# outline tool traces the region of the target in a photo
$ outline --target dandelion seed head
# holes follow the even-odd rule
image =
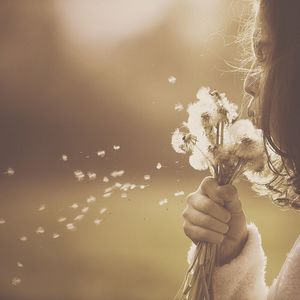
[[[107,208],[101,208],[100,210],[100,214],[104,214],[107,210]]]
[[[144,175],[144,180],[150,180],[150,175],[146,174],[148,175]]]
[[[15,174],[15,170],[12,168],[10,167],[3,173],[9,176],[13,176]]]
[[[85,176],[85,175],[81,170],[77,170],[73,172],[75,173],[74,174],[78,181],[80,181],[84,180]]]
[[[43,205],[40,206],[38,210],[41,211],[45,210],[46,207],[44,203]]]
[[[125,172],[124,170],[118,170],[111,172],[111,176],[114,177],[114,178],[123,176]]]
[[[75,231],[76,230],[76,226],[72,223],[68,223],[67,225],[66,223],[66,228],[71,231]]]
[[[46,230],[42,227],[40,226],[36,229],[36,233],[39,234],[43,234],[45,231]]]
[[[183,196],[185,194],[184,191],[177,191],[179,192],[175,192],[174,195],[175,196]]]
[[[168,78],[168,82],[171,84],[175,84],[176,82],[176,77],[174,76],[169,76]]]
[[[16,286],[20,284],[21,283],[21,279],[17,277],[14,277],[12,280],[12,285]]]
[[[105,151],[103,150],[99,151],[97,153],[98,157],[99,155],[102,159],[105,155]]]
[[[95,218],[94,223],[97,225],[101,224],[102,220],[100,219],[96,219]]]
[[[81,209],[81,212],[84,213],[88,212],[89,208],[90,207],[85,207]]]
[[[96,179],[96,175],[97,176],[95,172],[90,172],[90,170],[87,174],[88,178],[91,180],[92,180]]]
[[[20,241],[23,241],[24,242],[28,240],[29,239],[25,236],[21,236],[23,237],[20,237]]]
[[[194,150],[192,154],[189,158],[189,162],[192,167],[197,170],[203,171],[207,169],[208,169],[208,164],[207,159],[204,155],[202,151],[201,152],[198,148],[194,148]]]
[[[78,215],[74,218],[74,221],[81,221],[84,217],[84,215],[82,214]]]
[[[166,198],[163,199],[159,201],[159,205],[161,206],[168,203],[168,199]]]
[[[178,127],[173,133],[172,136],[171,140],[171,144],[174,150],[178,153],[184,154],[188,152],[188,151],[192,151],[192,145],[187,142],[186,141],[186,135],[188,135],[184,133],[179,131]]]
[[[61,236],[57,233],[53,233],[52,236],[53,239],[56,239]]]
[[[94,203],[96,201],[96,197],[94,196],[89,196],[86,201],[88,202],[86,203]]]
[[[184,106],[180,103],[177,104],[176,103],[174,107],[175,111],[181,112],[179,111],[182,111],[184,108]]]
[[[62,158],[63,161],[67,161],[68,160],[68,156],[65,154],[63,154],[61,158]]]

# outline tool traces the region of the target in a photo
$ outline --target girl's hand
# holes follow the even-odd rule
[[[188,195],[186,199],[187,205],[182,214],[184,219],[183,229],[186,235],[196,244],[200,242],[220,243],[220,264],[222,265],[229,262],[239,254],[243,248],[248,236],[248,231],[246,225],[246,220],[236,188],[230,184],[223,186],[218,186],[216,179],[207,176],[202,182],[197,191]]]

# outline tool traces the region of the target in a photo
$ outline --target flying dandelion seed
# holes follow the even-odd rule
[[[159,201],[159,205],[161,205],[161,206],[168,203],[168,199],[166,198],[164,199],[163,199]]]
[[[157,163],[156,168],[157,170],[158,168],[158,170],[162,168],[162,167],[161,163]]]
[[[62,160],[65,161],[69,160],[68,159],[68,156],[65,154],[62,155]]]
[[[80,181],[84,180],[85,176],[83,172],[81,170],[77,170],[73,172],[75,173],[74,174],[78,181]]]
[[[107,210],[107,208],[104,208],[100,209],[100,214],[104,214]]]
[[[9,167],[4,173],[5,174],[9,176],[13,176],[15,174],[15,170],[14,169]]]
[[[119,150],[120,148],[120,146],[118,145],[113,145],[113,149],[115,150]]]
[[[184,108],[184,106],[180,103],[177,104],[176,103],[174,107],[175,111],[181,112],[179,111],[182,111]]]
[[[118,170],[120,171],[117,170],[112,172],[111,171],[111,176],[114,177],[114,178],[123,176],[125,172],[124,170]]]
[[[175,84],[176,82],[176,77],[172,76],[171,75],[168,79],[168,82],[172,84]]]
[[[59,222],[63,222],[67,220],[67,218],[65,217],[60,217],[60,219],[59,217],[57,221]],[[74,204],[73,203],[73,205],[74,205]]]
[[[101,224],[102,220],[100,219],[96,219],[95,218],[94,223],[97,225]]]
[[[122,184],[118,182],[117,181],[114,185],[115,188],[121,188],[122,186]]]
[[[103,194],[103,198],[107,198],[111,197],[112,193],[110,192],[105,193]]]
[[[14,277],[12,280],[12,285],[16,286],[20,284],[21,283],[21,279],[17,277]]]
[[[143,189],[147,186],[143,185],[138,186],[141,188],[139,189]]]
[[[74,209],[77,209],[79,207],[78,203],[73,203],[70,207]],[[65,220],[65,219],[64,218],[64,220]]]
[[[0,225],[7,223],[6,222],[2,217],[0,220]]]
[[[104,178],[103,176],[103,182],[105,183],[109,182],[109,178],[105,176]]]
[[[53,233],[52,236],[53,239],[56,239],[61,236],[57,233]]]
[[[144,180],[150,180],[150,175],[144,175]]]
[[[87,175],[90,180],[92,180],[96,179],[96,173],[94,172],[88,172]]]
[[[96,201],[96,197],[95,196],[91,196],[87,198],[86,202],[89,203],[94,203]]]
[[[179,192],[175,192],[174,195],[175,196],[183,196],[185,194],[184,191],[177,191]]]
[[[17,262],[17,266],[20,268],[24,267],[22,266],[24,265],[20,262]]]
[[[127,198],[128,197],[127,193],[122,193],[121,196],[121,198]]]
[[[81,221],[84,217],[84,215],[82,214],[79,215],[74,218],[74,221]]]
[[[23,237],[20,237],[20,241],[24,242],[28,240],[29,239],[25,236],[21,236]]]
[[[40,226],[40,227],[37,228],[36,231],[37,234],[41,234],[45,232],[44,228]]]
[[[82,208],[81,212],[83,213],[87,213],[89,209],[89,207],[85,207],[83,208]]]
[[[71,231],[75,231],[76,229],[75,225],[72,223],[68,223],[67,225],[66,223],[66,228]]]
[[[40,206],[38,210],[41,211],[45,210],[46,207],[44,203],[43,205]]]
[[[105,152],[103,149],[102,151],[98,151],[97,154],[99,156],[102,158],[105,156]]]
[[[85,158],[88,159],[91,157],[88,155],[86,155]]]

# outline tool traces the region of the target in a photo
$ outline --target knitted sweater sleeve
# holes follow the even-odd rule
[[[276,278],[273,282],[272,286],[269,288],[265,282],[265,277],[266,257],[261,242],[261,237],[255,224],[252,223],[247,225],[249,233],[247,241],[239,256],[234,259],[229,263],[217,268],[216,269],[213,276],[213,282],[214,296],[215,300],[271,300],[275,299],[274,292],[276,284]],[[188,263],[191,264],[196,248],[196,246],[193,242],[188,252]]]

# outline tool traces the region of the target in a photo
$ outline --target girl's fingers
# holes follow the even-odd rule
[[[236,214],[241,212],[242,210],[242,206],[240,201],[238,197],[238,193],[236,188],[233,185],[229,184],[221,186],[219,186],[215,178],[210,177],[206,177],[202,182],[197,192],[198,194],[201,193],[207,196],[216,202],[222,204],[232,213]]]
[[[226,224],[216,219],[215,218],[198,211],[194,209],[189,208],[185,210],[184,209],[183,216],[187,221],[193,225],[202,227],[203,228],[211,230],[218,233],[224,234],[229,230],[229,226]]]
[[[210,216],[211,216],[220,221],[224,223],[228,223],[231,218],[231,216],[230,212],[220,205],[205,195],[192,193],[187,198],[187,200],[188,204],[198,211]]]
[[[183,226],[184,231],[187,236],[196,244],[198,241],[203,242],[203,241],[217,244],[222,242],[224,238],[225,237],[221,234],[198,226],[192,225],[189,221],[185,220]]]

